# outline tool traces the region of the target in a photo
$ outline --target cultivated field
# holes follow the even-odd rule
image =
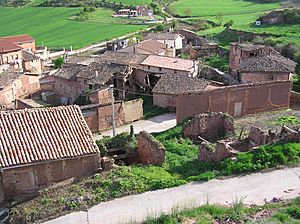
[[[177,14],[181,16],[214,16],[218,14],[229,15],[234,15],[245,14],[266,11],[281,7],[278,3],[268,4],[258,4],[253,2],[240,0],[213,0],[209,1],[205,0],[179,0],[171,4],[170,7],[174,14]]]
[[[72,44],[74,50],[94,43],[120,36],[145,28],[145,26],[123,24],[117,19],[113,19],[111,16],[113,12],[112,10],[104,9],[97,9],[93,21],[76,21],[70,20],[70,18],[80,12],[80,8],[40,8],[27,6],[23,8],[10,8],[0,7],[0,13],[1,17],[0,22],[0,36],[13,35],[26,33],[31,35],[36,39],[36,43],[38,46],[44,44],[51,48],[60,48],[65,47],[69,48]]]

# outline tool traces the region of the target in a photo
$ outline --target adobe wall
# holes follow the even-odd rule
[[[163,145],[159,142],[150,134],[144,131],[140,132],[137,139],[138,143],[138,152],[139,162],[143,164],[162,165],[165,160],[165,149]]]
[[[300,93],[292,91],[291,92],[290,103],[293,104],[300,104]]]
[[[94,155],[73,159],[69,159],[57,161],[42,163],[35,165],[26,166],[22,167],[3,170],[2,175],[3,187],[5,194],[7,200],[14,200],[27,197],[36,193],[40,189],[44,188],[54,183],[60,182],[74,177],[78,177],[89,173],[93,173],[100,168],[100,154],[94,154]]]
[[[184,136],[193,139],[197,139],[198,135],[199,136],[207,140],[213,139],[221,135],[223,135],[229,133],[234,132],[234,127],[233,118],[223,113],[219,112],[220,113],[206,113],[197,115],[191,120],[186,124],[185,124],[183,128],[183,132]]]
[[[273,72],[262,73],[256,72],[258,73],[248,73],[244,72],[246,73],[241,73],[240,77],[241,81],[241,82],[245,83],[256,82],[260,82],[276,80],[289,80],[289,73],[271,73]],[[274,78],[275,79],[270,79],[270,76],[273,76]]]
[[[110,92],[109,88],[105,88],[107,89],[102,89],[93,93],[89,95],[89,98],[92,104],[100,104],[98,103],[102,104],[111,103],[111,99]]]
[[[175,110],[176,106],[176,95],[172,95],[156,93],[153,93],[153,104],[155,105],[163,108],[167,108]]]
[[[99,119],[98,121],[99,117],[97,111],[97,110],[93,112],[92,112],[89,114],[88,115],[84,115],[84,118],[88,126],[92,133],[96,133],[96,132],[100,131],[98,126],[99,124]]]
[[[289,108],[289,103],[291,87],[291,81],[278,81],[276,82],[257,83],[237,85],[224,87],[213,90],[191,95],[182,95],[177,97],[176,102],[176,115],[178,124],[186,118],[195,116],[198,114],[208,112],[222,112],[227,113],[233,116],[242,116],[248,114],[285,108]]]
[[[112,122],[112,112],[111,105],[109,105],[107,106],[99,107],[98,110],[98,130],[101,131],[111,128]],[[116,126],[121,126],[123,123],[124,125],[124,117],[123,108],[121,103],[117,103],[114,105],[115,115],[115,122]]]
[[[143,100],[141,99],[138,99],[134,100],[123,102],[124,123],[130,123],[134,121],[139,120],[142,118],[143,118]]]

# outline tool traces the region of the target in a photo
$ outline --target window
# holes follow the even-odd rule
[[[274,75],[273,74],[269,74],[268,77],[269,80],[274,80]]]
[[[148,66],[148,69],[150,69],[150,66]]]
[[[162,69],[163,68],[159,67],[159,71],[162,71]]]
[[[174,74],[177,74],[177,70],[174,70]]]

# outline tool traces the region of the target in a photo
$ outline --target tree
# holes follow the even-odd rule
[[[53,59],[54,67],[57,68],[61,68],[64,63],[64,58],[62,57],[60,57],[58,58],[54,60]]]
[[[163,24],[159,24],[157,25],[155,30],[160,32],[165,30],[165,26]]]
[[[231,20],[227,22],[224,24],[224,26],[227,30],[228,29],[232,26],[234,22]]]

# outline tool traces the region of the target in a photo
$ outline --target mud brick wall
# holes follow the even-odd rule
[[[124,119],[125,123],[130,123],[134,121],[139,120],[142,118],[143,118],[143,100],[141,99],[137,99],[135,100],[127,101],[123,103],[123,105]]]
[[[165,149],[162,144],[155,139],[152,135],[144,131],[139,133],[138,138],[138,150],[139,162],[143,164],[162,165],[165,160]]]
[[[209,90],[201,93],[190,95],[182,95],[177,97],[176,102],[176,112],[177,122],[181,122],[188,117],[192,117],[198,114],[208,112],[222,112],[227,113],[233,116],[242,116],[248,114],[285,108],[289,107],[290,94],[291,88],[291,81],[273,81],[275,82],[254,83],[222,87],[214,90]],[[241,108],[238,108],[239,104]]]
[[[7,201],[12,200],[29,197],[37,192],[37,191],[54,183],[60,182],[74,177],[78,177],[86,174],[93,173],[100,168],[100,155],[98,154],[91,155],[74,159],[69,159],[58,161],[52,161],[45,163],[31,165],[15,168],[4,170],[2,173],[2,185]]]
[[[211,162],[218,162],[223,160],[229,157],[236,155],[236,152],[231,151],[228,147],[226,143],[227,142],[219,141],[216,144],[216,146],[210,145],[212,144],[202,143],[199,147],[199,154],[198,158],[200,161]]]
[[[291,92],[290,103],[293,104],[300,104],[300,93],[299,93],[292,91]]]
[[[205,113],[197,115],[191,120],[186,124],[184,125],[183,130],[184,136],[193,139],[197,139],[198,136],[208,140],[215,138],[223,134],[229,133],[234,131],[234,127],[233,118],[223,113],[219,112],[220,113]]]

